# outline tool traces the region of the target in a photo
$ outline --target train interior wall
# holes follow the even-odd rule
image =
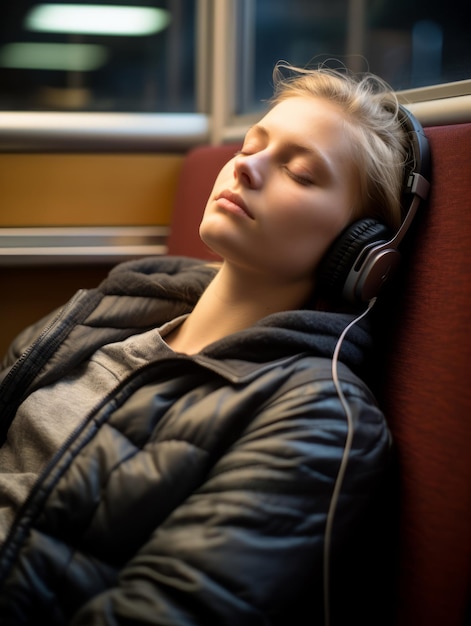
[[[0,154],[0,228],[46,227],[169,226],[174,196],[183,158],[182,154],[24,154]],[[0,354],[4,353],[11,340],[23,328],[64,303],[77,289],[92,287],[102,280],[114,263],[85,261],[45,264],[39,257],[26,264],[0,260],[0,273],[1,294],[0,303]]]

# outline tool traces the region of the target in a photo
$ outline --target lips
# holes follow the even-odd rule
[[[253,215],[251,214],[242,198],[236,193],[229,190],[224,190],[216,196],[215,200],[230,210],[236,208],[246,214],[250,219],[254,219]]]

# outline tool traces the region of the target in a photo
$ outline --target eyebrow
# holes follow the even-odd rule
[[[316,160],[316,165],[320,166],[326,173],[331,174],[332,172],[330,163],[324,154],[314,147],[308,146],[291,141],[287,141],[284,145],[290,151],[301,154],[305,154],[309,156],[313,156]],[[246,137],[252,132],[261,135],[266,138],[269,138],[270,134],[267,128],[260,124],[255,124],[248,129],[246,133]]]

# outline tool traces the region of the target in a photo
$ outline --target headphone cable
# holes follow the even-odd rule
[[[352,412],[343,392],[338,375],[338,360],[341,348],[345,337],[352,327],[363,319],[369,312],[376,302],[377,298],[375,297],[369,301],[366,309],[349,323],[340,335],[336,345],[332,359],[332,378],[340,401],[344,410],[347,422],[347,434],[343,453],[331,498],[327,516],[324,543],[323,567],[324,597],[324,626],[330,626],[330,556],[333,524],[336,509],[348,461],[353,439],[353,417]]]

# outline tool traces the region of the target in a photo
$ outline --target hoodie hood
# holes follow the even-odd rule
[[[340,336],[349,323],[354,319],[354,315],[330,313],[308,310],[298,310],[278,313],[266,317],[250,328],[218,342],[211,347],[211,355],[223,358],[234,357],[230,345],[236,341],[236,348],[247,360],[260,361],[275,359],[297,354],[303,354],[331,359]],[[352,327],[343,340],[339,356],[339,360],[352,369],[357,370],[362,367],[372,343],[368,325],[363,321]]]
[[[348,314],[302,309],[277,313],[267,316],[251,327],[215,342],[203,350],[203,354],[218,359],[242,359],[258,362],[300,354],[332,358],[336,345],[341,334],[355,316]],[[122,264],[113,269],[108,277],[100,286],[100,291],[109,296],[134,296],[134,306],[142,307],[142,298],[154,301],[156,310],[161,312],[162,319],[155,319],[152,323],[163,323],[174,317],[190,312],[205,289],[217,272],[218,267],[205,261],[181,257],[153,257]],[[340,361],[355,371],[362,367],[372,343],[368,321],[364,319],[349,330],[343,342],[339,357]],[[136,327],[135,312],[130,298],[127,303],[128,325]],[[167,301],[167,306],[162,306],[162,301]]]

